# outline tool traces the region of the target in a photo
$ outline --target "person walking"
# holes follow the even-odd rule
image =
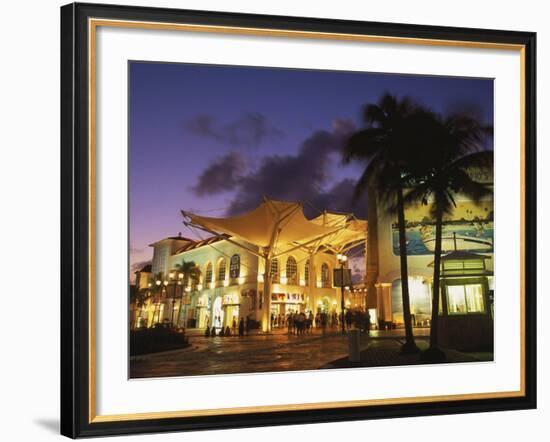
[[[370,333],[371,317],[368,309],[366,310],[365,319],[365,329],[368,336]]]
[[[241,317],[239,321],[238,329],[238,333],[240,337],[244,336],[244,328],[245,330],[244,321],[242,317]]]
[[[348,330],[351,328],[352,322],[352,312],[348,309],[345,314],[345,318],[346,326]]]

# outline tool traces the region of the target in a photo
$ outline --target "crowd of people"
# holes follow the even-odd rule
[[[346,329],[356,328],[364,332],[370,330],[370,323],[371,319],[368,311],[360,309],[347,309],[343,316],[334,311],[328,313],[320,311],[314,315],[313,312],[290,311],[284,315],[272,313],[270,319],[272,329],[282,328],[286,328],[288,334],[301,335],[311,334],[314,329],[319,329],[324,333],[329,329],[337,329],[342,327],[343,320]],[[210,326],[207,321],[204,336],[241,336],[248,335],[252,327],[251,321],[248,317],[242,318],[233,317],[230,327],[229,323],[224,327]]]
[[[310,310],[308,313],[293,311],[288,312],[286,315],[276,314],[271,314],[271,328],[277,328],[286,327],[289,334],[298,334],[298,335],[311,333],[314,328],[320,329],[324,332],[331,327],[332,329],[341,327],[342,321],[344,321],[346,329],[356,328],[362,331],[369,331],[371,318],[369,312],[361,309],[347,309],[343,317],[335,311],[327,312],[318,311],[314,316]]]
[[[237,317],[233,317],[231,328],[228,324],[224,329],[223,325],[222,327],[210,326],[208,320],[206,326],[204,335],[207,337],[214,336],[241,336],[248,335],[251,328],[251,321],[248,317],[244,318],[242,317],[237,321]],[[217,330],[219,327],[219,333]]]
[[[346,329],[356,328],[364,332],[370,330],[371,318],[369,312],[362,309],[346,309],[344,315],[339,314],[335,311],[329,312],[325,312],[319,311],[314,315],[312,311],[307,312],[301,311],[290,311],[285,314],[278,314],[272,313],[270,317],[271,328],[286,328],[288,334],[302,335],[311,334],[314,329],[320,329],[324,335],[328,329],[336,329],[340,328],[343,320]],[[207,323],[204,334],[206,337],[215,336],[241,336],[248,335],[251,329],[251,320],[247,317],[242,318],[233,317],[230,327],[229,323],[224,327],[211,326]]]

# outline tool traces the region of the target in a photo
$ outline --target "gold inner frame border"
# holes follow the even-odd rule
[[[89,244],[89,365],[89,423],[226,415],[266,412],[273,412],[390,405],[436,402],[520,397],[525,396],[525,263],[525,127],[526,92],[525,75],[525,46],[520,44],[400,37],[274,29],[171,23],[89,18],[88,23],[88,55],[89,141],[88,145],[89,155],[89,230],[88,234]],[[95,122],[96,104],[96,40],[97,30],[99,26],[108,27],[209,33],[298,38],[432,46],[505,50],[520,52],[520,165],[521,169],[520,200],[521,216],[520,237],[520,283],[520,390],[514,391],[394,398],[328,402],[240,407],[230,408],[100,415],[96,414],[96,360],[95,299],[96,292],[95,281],[96,250],[95,246],[96,170],[95,152],[96,146]]]

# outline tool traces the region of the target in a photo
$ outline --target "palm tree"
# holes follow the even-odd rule
[[[406,223],[404,211],[404,199],[403,188],[408,169],[418,158],[413,147],[417,141],[423,138],[424,134],[418,131],[413,122],[417,114],[422,114],[425,110],[414,103],[408,98],[398,99],[393,95],[385,93],[377,104],[370,104],[365,107],[364,116],[366,128],[352,135],[345,145],[343,155],[344,164],[354,160],[365,164],[365,168],[357,182],[354,194],[355,202],[370,186],[377,191],[378,198],[387,212],[397,215],[398,227],[403,311],[406,339],[401,352],[408,353],[415,353],[419,351],[414,340],[410,310],[406,241]]]
[[[196,286],[200,280],[201,271],[194,261],[188,261],[182,260],[181,264],[176,264],[175,267],[177,272],[181,277],[183,283],[182,287],[180,303],[180,307],[178,313],[178,318],[175,324],[179,324],[179,317],[180,319],[184,298],[185,288],[191,283],[192,286]]]
[[[426,359],[435,360],[445,360],[445,355],[438,347],[438,326],[443,218],[453,212],[456,205],[456,198],[459,194],[469,198],[477,205],[486,196],[493,193],[489,185],[475,181],[470,173],[473,169],[492,170],[493,162],[493,152],[483,149],[483,143],[492,132],[492,127],[483,126],[477,119],[467,114],[457,114],[444,118],[430,112],[419,125],[427,135],[426,142],[418,153],[424,160],[412,173],[409,180],[415,184],[410,187],[405,197],[405,204],[417,204],[430,205],[430,213],[435,222],[434,272],[433,281],[432,308],[430,331],[430,348],[425,354]]]
[[[131,323],[135,325],[130,327],[134,329],[136,322],[139,310],[146,302],[149,297],[149,289],[141,288],[134,287],[134,288],[130,293],[130,302],[134,307],[133,312],[131,318]]]

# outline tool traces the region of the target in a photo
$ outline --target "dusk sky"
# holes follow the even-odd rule
[[[315,216],[321,210],[351,211],[361,218],[367,218],[364,200],[352,206],[351,193],[361,169],[356,165],[342,166],[339,154],[343,141],[353,130],[362,127],[361,110],[366,103],[376,102],[385,91],[401,97],[408,96],[438,112],[474,107],[486,123],[493,123],[493,79],[476,79],[367,73],[139,62],[131,62],[129,66],[129,117],[130,233],[130,262],[132,269],[152,258],[152,249],[148,245],[167,236],[181,235],[196,238],[196,234],[183,226],[180,208],[212,217],[241,213],[256,206],[263,194],[275,199],[305,201],[306,215]]]

